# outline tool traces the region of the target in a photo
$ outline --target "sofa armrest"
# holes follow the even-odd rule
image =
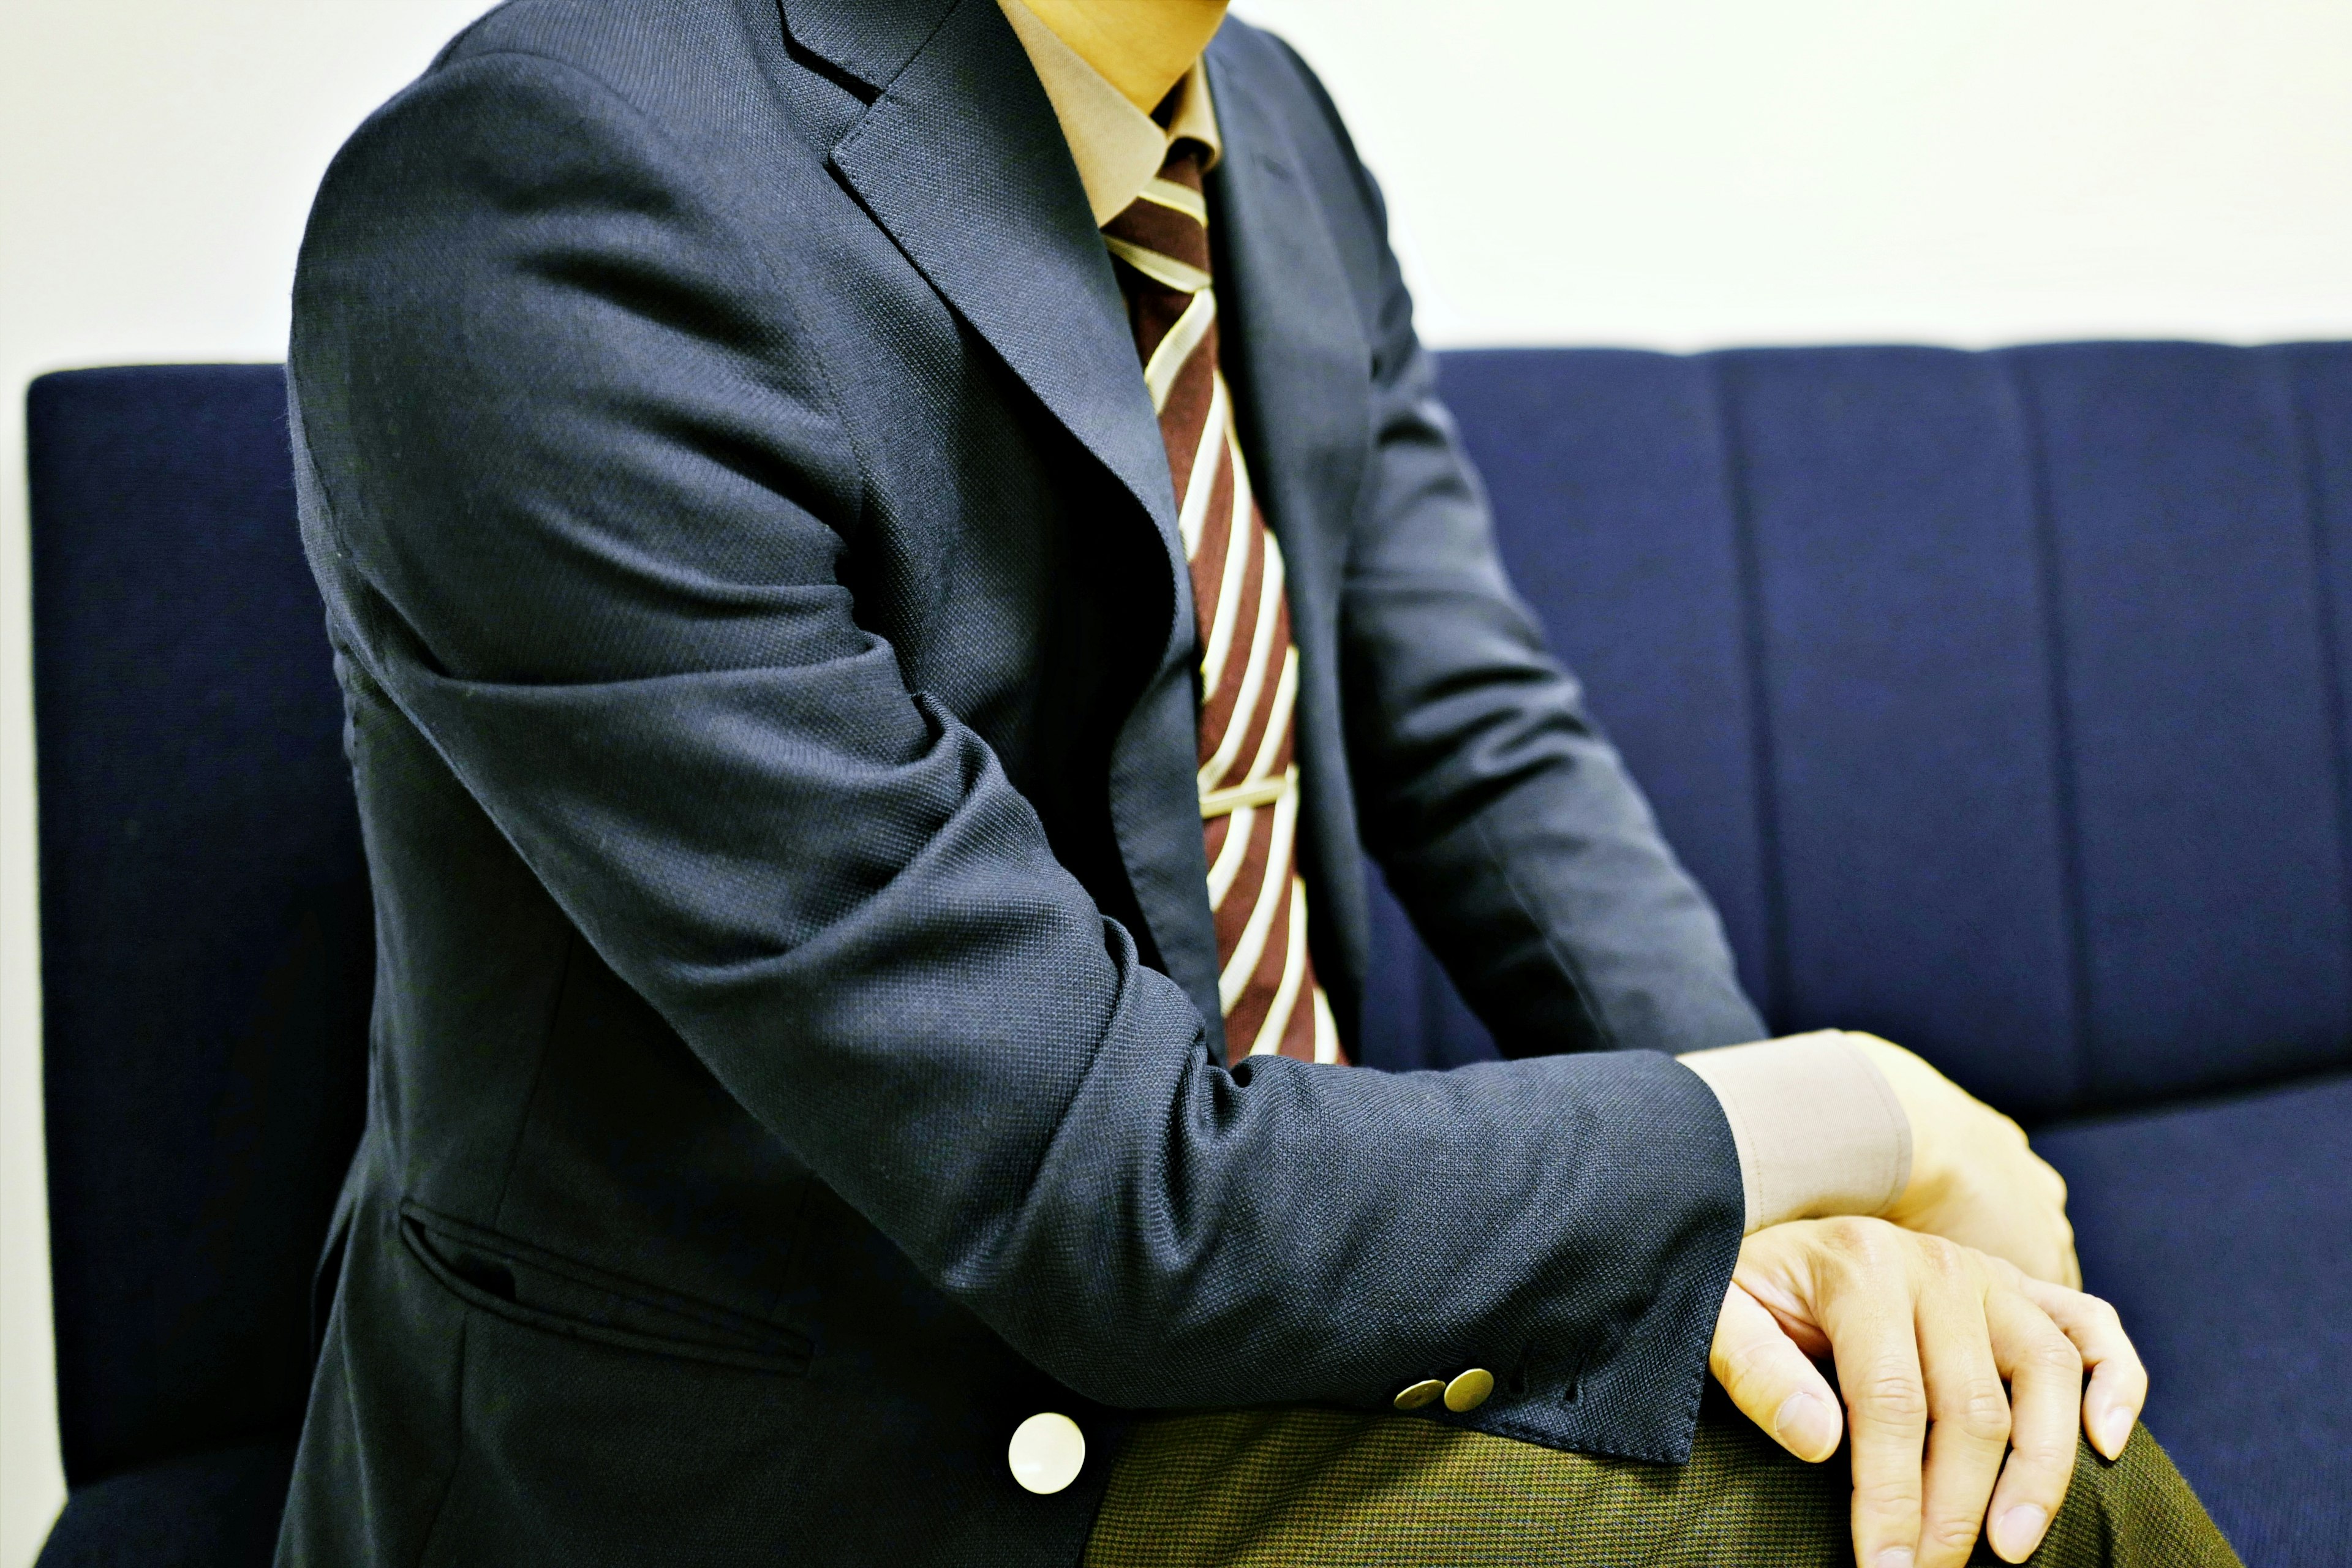
[[[37,1568],[268,1568],[273,1557],[295,1451],[293,1436],[278,1439],[196,1454],[133,1469],[73,1489],[37,1560]]]

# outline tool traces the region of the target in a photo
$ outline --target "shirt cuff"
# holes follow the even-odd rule
[[[1789,1220],[1842,1215],[1876,1215],[1891,1205],[1908,1184],[1913,1141],[1907,1118],[1887,1081],[1864,1051],[1841,1031],[1830,1030],[1684,1055],[1678,1059],[1707,1083],[1721,1105],[1733,1133],[1745,1191],[1747,1232]]]

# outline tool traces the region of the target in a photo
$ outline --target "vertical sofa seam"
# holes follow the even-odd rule
[[[2346,918],[2347,933],[2352,933],[2352,734],[2347,733],[2345,683],[2339,662],[2340,617],[2330,568],[2335,553],[2330,545],[2326,485],[2317,421],[2304,393],[2294,351],[2284,346],[2260,351],[2271,369],[2275,388],[2283,401],[2294,441],[2313,565],[2315,627],[2318,642],[2320,684],[2326,704],[2336,816],[2338,892]]]
[[[1422,1070],[1458,1065],[1442,1060],[1438,1050],[1436,991],[1431,983],[1433,974],[1443,974],[1443,969],[1424,941],[1421,940],[1407,913],[1407,928],[1413,931],[1415,940],[1414,961],[1411,965],[1412,1036],[1418,1058],[1413,1067]]]
[[[1703,360],[1714,416],[1741,622],[1740,634],[1758,847],[1759,890],[1765,925],[1762,962],[1767,1026],[1779,1033],[1789,1026],[1791,990],[1790,937],[1779,811],[1776,738],[1773,726],[1762,565],[1750,495],[1747,452],[1739,437],[1722,354],[1708,354]]]
[[[1992,356],[2001,370],[2023,452],[2027,495],[2034,545],[2034,574],[2039,594],[2052,749],[2053,786],[2061,873],[2061,897],[2067,947],[2068,1009],[2073,1054],[2066,1110],[2079,1110],[2095,1084],[2095,1036],[2090,1009],[2093,990],[2084,854],[2082,850],[2072,705],[2067,684],[2067,653],[2060,556],[2041,407],[2016,351],[2003,350]]]

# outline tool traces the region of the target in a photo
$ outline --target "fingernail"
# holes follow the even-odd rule
[[[1801,1391],[1790,1395],[1780,1406],[1774,1417],[1774,1434],[1777,1439],[1800,1457],[1811,1459],[1824,1458],[1834,1449],[1839,1435],[1839,1418],[1825,1400],[1813,1392]]]
[[[2110,1459],[2118,1458],[2132,1432],[2133,1419],[2129,1411],[2111,1406],[2095,1420],[2095,1435],[2098,1447],[2103,1455]]]
[[[2003,1556],[2013,1562],[2023,1560],[2038,1543],[2048,1521],[2047,1511],[2038,1505],[2023,1504],[2011,1508],[2001,1515],[1993,1531],[1995,1549]]]
[[[1909,1547],[1895,1546],[1883,1551],[1874,1559],[1872,1568],[1912,1568],[1915,1559],[1913,1551]]]

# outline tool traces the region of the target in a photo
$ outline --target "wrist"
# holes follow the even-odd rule
[[[1934,1203],[1948,1184],[1951,1171],[1948,1144],[1950,1084],[1935,1068],[1910,1051],[1877,1036],[1850,1031],[1843,1037],[1874,1067],[1901,1110],[1910,1131],[1910,1160],[1906,1176],[1889,1203],[1876,1213],[1889,1219]]]
[[[1731,1128],[1747,1202],[1746,1228],[1751,1232],[1783,1221],[1813,1215],[1878,1215],[1897,1200],[1907,1184],[1911,1160],[1908,1116],[1871,1059],[1839,1031],[1822,1032],[1691,1054],[1679,1058],[1713,1089]]]
[[[1945,1179],[1945,1118],[1936,1114],[1936,1084],[1940,1084],[1940,1074],[1892,1040],[1845,1030],[1846,1040],[1874,1070],[1910,1128],[1910,1167],[1879,1215],[1887,1218],[1929,1201]]]

